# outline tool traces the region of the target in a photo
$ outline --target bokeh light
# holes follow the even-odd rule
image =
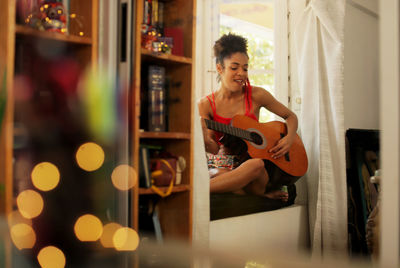
[[[103,150],[100,146],[95,143],[91,142],[89,142],[80,146],[76,154],[76,160],[79,166],[84,170],[89,171],[93,171],[99,169],[102,165],[104,161],[105,155]]]
[[[136,250],[139,244],[139,237],[136,231],[132,229],[127,227],[125,227],[118,229],[115,233],[113,239],[114,247],[119,251],[132,251]]]
[[[30,225],[23,223],[19,223],[10,227],[10,233],[11,239],[14,244],[17,248],[21,250],[24,249],[28,249],[32,248],[35,244],[36,240],[36,235],[33,229]]]
[[[54,164],[47,162],[42,162],[38,164],[33,168],[31,175],[33,185],[38,189],[44,191],[48,191],[54,189],[58,184],[60,180],[60,173],[58,169]]]
[[[17,204],[20,214],[26,218],[31,219],[37,217],[42,212],[44,204],[43,200],[40,194],[33,190],[26,190],[22,192],[17,196]]]
[[[14,210],[16,211],[13,211],[7,215],[7,219],[8,225],[11,230],[12,226],[23,223],[28,225],[31,226],[32,226],[32,220],[24,217],[21,214],[18,210]]]
[[[115,187],[120,190],[128,190],[135,186],[137,182],[137,173],[134,168],[128,165],[118,165],[113,171],[111,175],[112,182]]]
[[[79,217],[75,224],[74,229],[76,237],[81,241],[85,242],[92,241],[97,241],[101,236],[103,232],[103,226],[101,222],[96,216],[90,214],[86,214],[80,217]]]
[[[113,248],[114,246],[113,241],[113,237],[115,233],[118,229],[122,227],[120,224],[116,223],[109,223],[105,225],[104,224],[103,230],[102,237],[101,235],[100,241],[104,248]]]
[[[59,248],[52,246],[48,246],[43,248],[42,248],[38,254],[37,257],[39,263],[42,268],[61,268],[65,267],[66,263],[66,259],[64,253]]]

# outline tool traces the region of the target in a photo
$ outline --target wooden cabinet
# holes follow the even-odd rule
[[[172,194],[164,198],[160,198],[151,188],[134,188],[132,201],[133,213],[133,224],[136,229],[141,229],[140,223],[139,208],[145,200],[152,199],[157,200],[161,228],[164,238],[178,238],[191,242],[192,230],[193,144],[194,63],[195,31],[195,0],[158,0],[163,6],[162,15],[164,28],[174,28],[183,33],[180,47],[183,48],[178,55],[156,52],[141,45],[143,24],[146,0],[137,0],[135,8],[135,44],[133,70],[133,93],[132,122],[132,156],[134,165],[138,171],[140,162],[139,149],[139,144],[147,144],[161,146],[167,151],[176,156],[181,156],[185,158],[187,166],[182,175],[182,183],[174,186]],[[160,132],[149,132],[146,128],[146,109],[142,109],[146,101],[143,97],[148,89],[146,82],[146,73],[150,65],[161,66],[165,68],[165,75],[170,85],[166,95],[167,103],[167,130]]]
[[[5,216],[17,209],[17,196],[22,190],[33,189],[30,173],[38,162],[57,162],[61,174],[60,187],[53,191],[38,191],[44,198],[44,215],[34,219],[37,240],[34,248],[24,252],[32,252],[30,259],[35,263],[38,250],[45,244],[57,240],[68,259],[69,264],[90,263],[91,254],[99,244],[80,243],[72,232],[76,218],[85,213],[97,215],[103,225],[112,222],[118,222],[125,226],[129,225],[140,232],[140,207],[145,199],[157,200],[160,223],[164,238],[178,238],[191,242],[192,234],[193,162],[193,104],[195,28],[195,0],[158,0],[164,4],[164,26],[178,29],[182,34],[181,55],[167,54],[150,51],[141,47],[141,29],[143,17],[144,0],[133,1],[135,7],[132,93],[130,97],[130,132],[129,159],[117,148],[118,136],[102,142],[104,129],[119,129],[116,124],[94,129],[91,123],[98,124],[96,117],[104,119],[100,122],[114,122],[105,108],[105,113],[93,115],[89,125],[86,117],[87,107],[82,109],[82,96],[74,91],[79,86],[78,75],[84,74],[88,68],[97,69],[98,55],[98,0],[69,0],[70,6],[69,12],[79,15],[79,23],[70,22],[67,34],[38,30],[26,25],[18,17],[18,3],[31,1],[9,0],[0,2],[0,107],[5,102],[5,112],[0,114],[1,121],[0,138],[0,216]],[[112,169],[122,161],[128,161],[138,172],[140,160],[139,147],[143,143],[163,148],[176,156],[181,156],[187,161],[181,183],[174,186],[171,195],[161,199],[152,189],[133,187],[128,194],[114,189],[110,178]],[[142,127],[146,122],[140,111],[145,101],[141,97],[146,90],[143,76],[150,65],[162,66],[171,86],[168,91],[168,129],[162,132],[151,132]],[[89,141],[98,142],[104,149],[105,161],[100,171],[86,172],[79,169],[74,155],[78,145]],[[127,96],[116,95],[111,101],[103,94],[92,96],[99,98],[103,106],[92,106],[93,110],[102,109],[109,104],[115,105],[123,112],[117,101]],[[17,250],[12,243],[5,243],[7,261],[0,263],[8,268],[12,262],[9,257]],[[56,86],[53,80],[56,71],[62,77]],[[129,214],[119,202],[129,202]],[[113,111],[115,121],[124,121]],[[65,94],[73,94],[74,98],[66,98]],[[5,247],[0,240],[0,250]],[[74,72],[68,77],[69,68]],[[59,60],[67,64],[62,66]]]
[[[0,218],[2,222],[13,211],[17,210],[17,195],[26,189],[35,189],[32,185],[30,172],[34,166],[42,161],[62,163],[61,155],[66,156],[66,152],[73,152],[64,160],[74,165],[74,150],[79,138],[82,143],[88,136],[80,134],[87,133],[77,119],[71,115],[79,110],[77,91],[79,76],[85,73],[88,68],[96,69],[98,55],[98,0],[69,0],[69,14],[76,14],[75,18],[70,19],[67,34],[56,31],[42,31],[24,24],[25,14],[33,14],[29,9],[23,16],[21,11],[26,6],[40,1],[7,0],[0,2],[0,79],[1,105],[6,104],[4,114],[0,107],[0,180]],[[72,261],[71,240],[73,233],[73,212],[79,215],[74,207],[88,207],[87,200],[78,204],[73,200],[84,200],[79,197],[75,198],[80,190],[74,192],[72,183],[74,180],[69,168],[60,163],[59,168],[61,176],[59,191],[38,191],[44,200],[44,208],[41,216],[33,219],[32,227],[36,233],[31,249],[20,251],[9,240],[4,243],[5,235],[0,242],[0,250],[6,249],[5,256],[0,262],[0,267],[10,267],[14,265],[11,256],[28,253],[28,261],[35,262],[38,249],[48,243],[58,244],[72,263],[78,261],[77,254]],[[86,187],[77,183],[76,188]],[[51,216],[59,215],[57,219]]]
[[[6,108],[1,127],[1,147],[0,162],[1,170],[0,183],[4,191],[1,195],[1,212],[11,212],[13,202],[13,153],[15,142],[15,131],[19,131],[15,124],[19,110],[23,108],[16,102],[15,98],[20,92],[15,92],[15,77],[22,74],[33,82],[30,86],[33,91],[37,88],[44,88],[49,85],[41,84],[35,77],[48,74],[53,66],[35,65],[42,56],[40,50],[44,53],[65,57],[78,62],[77,67],[81,72],[90,66],[95,68],[97,63],[98,35],[98,0],[83,1],[75,0],[70,0],[69,13],[79,16],[79,23],[71,22],[68,34],[46,31],[40,31],[24,24],[21,20],[18,5],[23,2],[28,3],[29,1],[8,0],[0,2],[1,15],[0,46],[0,63],[1,81],[6,83],[6,95]]]

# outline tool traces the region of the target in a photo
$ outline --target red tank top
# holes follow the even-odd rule
[[[252,97],[251,99],[252,93],[252,86],[248,84],[246,87],[245,92],[245,115],[249,117],[258,121],[257,117],[256,116],[252,111]],[[207,98],[210,103],[213,113],[213,119],[214,121],[229,125],[232,119],[233,118],[229,118],[223,117],[221,116],[216,113],[216,106],[215,101],[214,92],[212,92],[212,100],[208,95]],[[215,132],[215,137],[218,142],[223,135],[223,133],[217,132]]]

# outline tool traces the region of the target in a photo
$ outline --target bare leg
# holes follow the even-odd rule
[[[213,193],[232,192],[241,194],[246,193],[266,196],[267,197],[273,199],[280,199],[283,201],[288,201],[288,193],[280,190],[272,190],[265,193],[265,191],[269,178],[268,174],[264,167],[264,162],[260,159],[249,159],[233,170],[225,169],[214,169],[210,170],[210,192]]]
[[[222,171],[217,174],[211,178],[210,183],[210,192],[213,193],[232,192],[237,191],[243,189],[248,193],[259,195],[264,195],[265,189],[268,182],[268,175],[265,169],[263,160],[259,159],[249,159],[243,163],[235,169],[230,171]]]

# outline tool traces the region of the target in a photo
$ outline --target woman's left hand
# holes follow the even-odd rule
[[[279,140],[276,145],[269,150],[270,153],[272,153],[272,156],[270,156],[274,159],[277,159],[285,155],[289,150],[294,140],[294,138],[287,135]]]

